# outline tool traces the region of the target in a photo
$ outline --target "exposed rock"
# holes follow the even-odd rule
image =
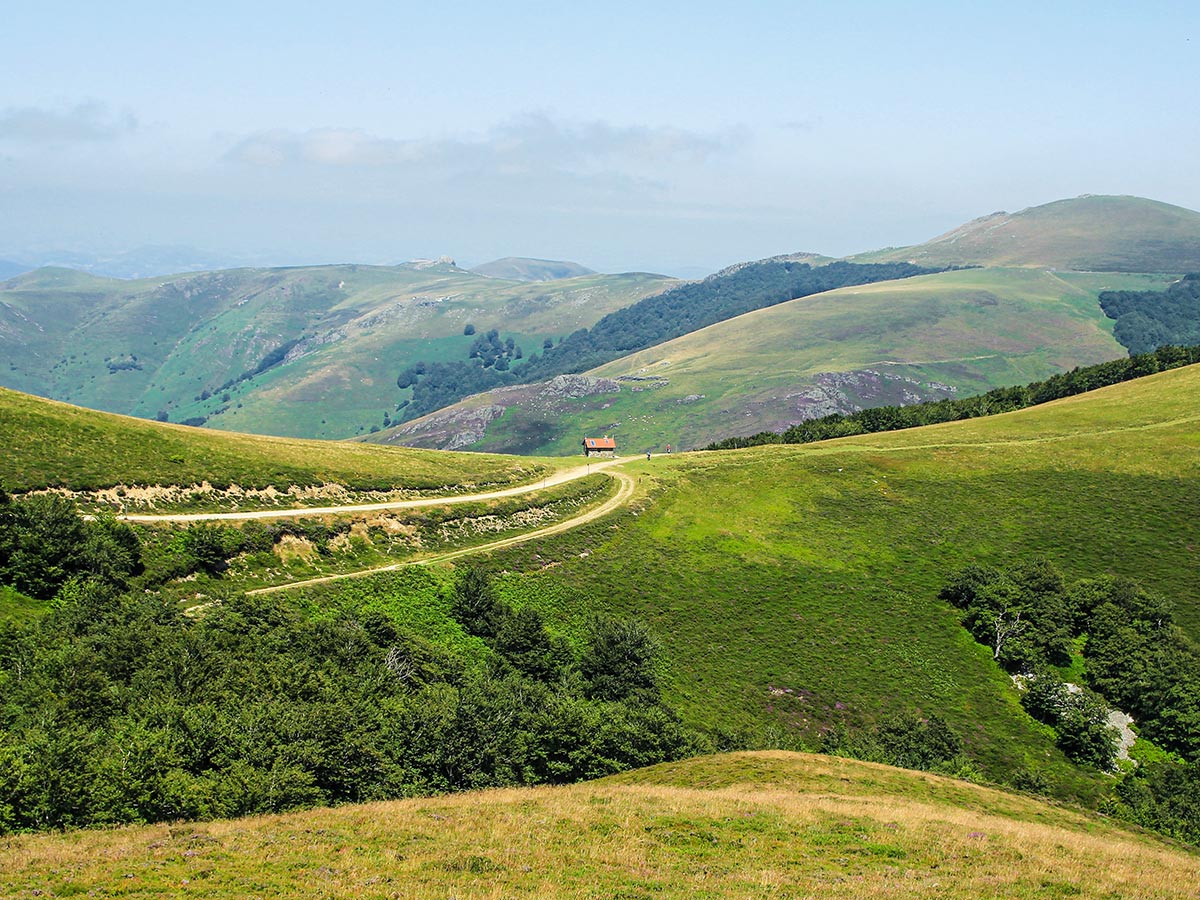
[[[577,399],[600,394],[620,392],[620,385],[613,379],[576,374],[559,375],[541,385],[536,400],[553,400],[566,398]]]
[[[410,260],[406,265],[415,270],[420,270],[427,269],[442,265],[457,267],[454,259],[448,256],[441,256],[436,259],[431,259],[421,258]]]
[[[536,414],[554,417],[568,411],[575,402],[591,397],[618,393],[622,387],[613,379],[577,374],[564,374],[542,383],[497,388],[475,399],[480,400],[485,396],[491,402],[477,406],[458,405],[433,413],[400,426],[385,437],[384,442],[408,446],[451,450],[469,447],[484,437],[489,424],[513,407]]]
[[[488,425],[505,413],[506,407],[498,403],[475,407],[455,407],[439,412],[398,428],[387,437],[388,443],[452,450],[468,446],[482,438]]]

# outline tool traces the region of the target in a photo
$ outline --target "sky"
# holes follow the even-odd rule
[[[111,254],[159,244],[199,248],[221,259],[268,264],[390,262],[449,254],[465,266],[508,255],[573,260],[603,271],[643,270],[692,275],[743,260],[802,250],[835,255],[921,242],[977,216],[1089,193],[1134,194],[1200,210],[1200,4],[1143,2],[738,2],[473,3],[340,2],[66,3],[48,1],[6,9],[0,64],[0,257],[27,261],[54,251]]]

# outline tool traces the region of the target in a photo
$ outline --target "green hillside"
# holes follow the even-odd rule
[[[1170,280],[1162,276],[1073,273],[1013,268],[954,271],[816,294],[730,319],[596,368],[564,389],[555,389],[554,382],[486,393],[370,438],[407,445],[437,447],[468,432],[478,436],[471,449],[528,453],[571,453],[584,434],[613,434],[629,452],[702,446],[715,439],[784,428],[805,419],[867,407],[967,395],[1048,376],[1052,373],[1124,355],[1096,298],[1102,290],[1160,287]]]
[[[1008,678],[959,624],[958,612],[936,597],[948,574],[970,563],[1005,565],[1042,555],[1076,578],[1112,573],[1132,577],[1177,605],[1177,618],[1193,639],[1200,638],[1200,579],[1191,525],[1200,477],[1200,418],[1194,410],[1200,367],[1192,366],[1003,416],[801,446],[778,446],[633,461],[625,468],[639,471],[649,496],[631,515],[549,542],[496,555],[507,595],[540,607],[558,626],[572,631],[595,610],[646,618],[663,637],[668,658],[667,697],[690,723],[718,730],[777,728],[796,739],[814,741],[830,724],[865,724],[903,708],[944,715],[963,736],[972,755],[994,778],[1026,768],[1048,768],[1060,790],[1089,792],[1062,763],[1046,732],[1021,709]]]
[[[998,212],[975,220],[918,246],[872,252],[855,257],[856,261],[909,261],[922,265],[1035,266],[1087,271],[1160,272],[1187,272],[1200,270],[1200,213],[1182,207],[1131,196],[1088,195],[1021,210],[1015,213]]]
[[[311,437],[345,437],[380,426],[406,396],[396,386],[397,373],[418,360],[465,359],[472,337],[463,333],[470,324],[481,330],[494,328],[530,352],[674,282],[648,274],[590,275],[547,284],[527,284],[477,275],[441,261],[390,267],[348,265],[279,269],[242,269],[129,281],[101,278],[63,269],[41,269],[0,284],[0,382],[8,387],[100,409],[152,418],[162,414],[177,422],[204,418],[210,428]]]
[[[0,388],[0,432],[4,435],[0,461],[0,485],[13,492],[53,486],[86,492],[118,485],[192,486],[206,481],[216,486],[269,487],[284,491],[293,486],[319,486],[331,482],[356,491],[427,490],[467,484],[505,484],[531,481],[558,463],[481,454],[459,454],[378,447],[366,444],[300,440],[217,432],[93,411]]]
[[[569,787],[500,790],[438,798],[371,804],[185,826],[165,825],[15,837],[6,841],[0,891],[10,897],[88,895],[146,898],[178,893],[209,898],[242,896],[250,884],[258,895],[308,896],[317,884],[321,897],[758,898],[797,897],[977,898],[982,897],[1176,898],[1193,895],[1197,857],[1185,849],[1096,818],[1017,795],[934,776],[849,760],[784,753],[754,753],[699,758]]]
[[[449,571],[422,566],[239,599],[249,568],[212,565],[202,580],[183,568],[185,590],[217,609],[182,617],[167,557],[214,532],[159,529],[143,537],[147,569],[121,599],[66,589],[20,645],[54,650],[65,626],[87,635],[96,678],[78,684],[52,653],[39,657],[38,681],[7,665],[25,715],[19,757],[22,775],[9,785],[9,821],[33,800],[69,810],[87,794],[89,817],[61,821],[129,821],[143,808],[195,818],[341,799],[393,796],[412,790],[568,780],[706,748],[836,746],[840,727],[863,733],[905,716],[938,717],[960,737],[967,755],[952,770],[1095,804],[1112,791],[1112,778],[1068,762],[1050,729],[1027,714],[1008,676],[960,624],[960,613],[937,595],[951,573],[971,563],[1001,566],[1043,557],[1076,578],[1113,574],[1133,577],[1176,607],[1175,618],[1193,638],[1200,634],[1200,588],[1191,523],[1200,470],[1199,366],[1190,366],[1001,416],[814,444],[631,459],[620,465],[633,498],[625,510],[478,556],[495,574],[502,627],[468,617]],[[649,623],[661,646],[651,686],[680,717],[656,706],[604,714],[597,697],[570,697],[591,679],[584,668],[599,614]],[[268,538],[298,550],[308,537],[353,548],[363,532],[338,530],[329,518],[274,535],[262,528],[220,532],[278,570]],[[86,723],[115,703],[156,710],[158,692],[179,702],[214,691],[203,725],[177,704],[159,726],[145,729],[139,712],[97,731]],[[181,734],[215,734],[261,715],[264,729],[237,730],[237,746],[259,753],[242,773],[217,745],[173,744]],[[94,742],[98,768],[64,794],[41,774],[58,751],[73,760],[70,779],[87,758],[74,736]],[[153,654],[168,641],[201,653],[209,669],[163,670]],[[392,679],[378,662],[401,641],[420,676],[412,686]],[[538,661],[566,667],[550,681],[523,680],[502,667]],[[51,693],[70,730],[44,725],[37,712]],[[260,459],[289,444],[311,457],[320,444],[261,439]],[[519,714],[531,741],[512,744],[513,730],[490,717]],[[140,427],[227,442],[235,437],[135,422]],[[131,776],[119,764],[125,739],[138,742]],[[138,794],[138,784],[171,784],[169,795]],[[336,678],[362,684],[354,705]],[[263,691],[244,703],[239,694],[257,677]],[[20,597],[9,597],[16,619],[30,617]],[[213,461],[226,470],[241,462],[232,454]],[[73,421],[65,418],[58,439],[67,440]],[[120,447],[91,451],[120,459]],[[276,773],[290,790],[275,794]],[[352,753],[353,765],[328,765]]]

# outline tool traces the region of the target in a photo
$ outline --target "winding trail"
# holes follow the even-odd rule
[[[538,481],[516,487],[480,493],[382,502],[378,503],[319,507],[303,507],[235,512],[207,513],[146,514],[128,514],[117,516],[121,520],[139,523],[180,523],[210,521],[237,521],[396,510],[459,504],[517,496],[567,483],[629,460],[629,458],[612,458],[598,461],[574,468],[561,470]]]
[[[619,482],[618,491],[601,505],[571,518],[536,530],[476,546],[449,551],[417,559],[346,573],[325,576],[246,591],[247,595],[266,594],[340,580],[364,577],[401,569],[410,566],[426,566],[445,562],[466,556],[505,548],[536,539],[561,533],[602,517],[624,505],[632,498],[636,485],[636,479],[623,472],[615,471],[608,474]],[[489,496],[512,496],[514,491],[504,491],[493,495],[474,495],[473,499],[479,499]],[[605,468],[620,460],[604,463]],[[349,508],[338,508],[343,511]]]

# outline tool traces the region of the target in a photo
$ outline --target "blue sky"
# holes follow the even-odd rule
[[[1200,209],[1200,118],[1194,113],[1200,78],[1200,14],[1192,3],[604,3],[510,3],[168,4],[116,2],[107,5],[45,2],[7,11],[0,80],[0,257],[55,249],[112,252],[148,244],[185,244],[261,262],[391,261],[447,253],[469,264],[504,255],[570,258],[601,269],[710,270],[731,262],[801,249],[839,254],[921,241],[976,216],[1086,193],[1129,193]]]

